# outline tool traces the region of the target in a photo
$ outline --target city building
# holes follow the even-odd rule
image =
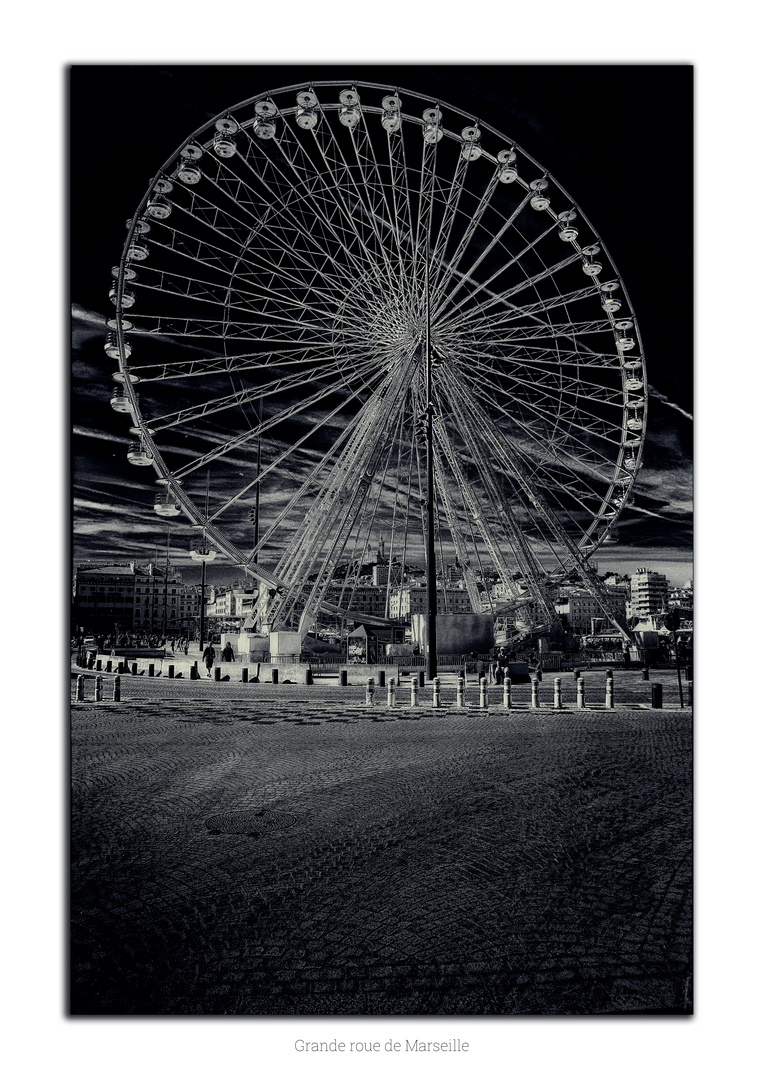
[[[630,595],[629,616],[638,622],[651,621],[651,617],[667,610],[669,597],[669,584],[666,576],[641,567],[630,579]]]
[[[555,608],[565,629],[575,634],[590,634],[600,627],[603,622],[607,624],[607,619],[599,602],[591,593],[584,589],[572,589],[559,597],[555,604]],[[625,591],[621,586],[605,586],[604,590],[615,613],[625,619],[627,614],[627,599]]]
[[[405,585],[400,588],[391,591],[389,617],[393,619],[409,619],[412,614],[425,614],[427,607],[427,591],[424,587],[413,585]],[[437,593],[437,612],[442,614],[447,613],[472,613],[472,606],[468,594],[464,589],[452,588],[438,588]]]
[[[190,631],[199,616],[200,600],[197,586],[185,584],[175,569],[152,563],[142,566],[130,562],[125,564],[81,565],[76,568],[73,587],[73,620],[75,625],[92,632],[138,630],[156,633],[178,633]]]

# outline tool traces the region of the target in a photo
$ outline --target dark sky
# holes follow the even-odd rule
[[[502,132],[535,158],[575,198],[605,243],[626,284],[643,338],[649,385],[648,432],[635,509],[622,518],[619,544],[601,550],[600,566],[648,564],[667,573],[667,563],[689,563],[691,544],[693,189],[693,70],[691,66],[353,66],[341,64],[328,67],[79,66],[72,69],[70,85],[71,204],[70,239],[74,342],[71,410],[74,513],[73,560],[146,559],[166,544],[166,528],[151,510],[151,480],[126,463],[127,424],[108,407],[113,363],[104,356],[102,318],[109,314],[110,267],[119,262],[126,226],[157,168],[189,134],[225,108],[269,89],[324,78],[378,82],[426,94],[460,108]],[[191,532],[174,525],[173,552],[187,553]],[[668,575],[682,581],[691,574],[682,568]]]

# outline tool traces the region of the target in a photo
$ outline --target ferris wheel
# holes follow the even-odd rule
[[[351,611],[372,551],[389,594],[422,559],[428,537],[448,606],[448,576],[460,576],[473,611],[492,605],[484,583],[492,580],[511,609],[542,625],[555,617],[547,584],[576,572],[621,629],[588,559],[615,529],[640,469],[646,413],[646,381],[639,333],[624,284],[597,231],[561,185],[512,140],[467,113],[401,89],[362,83],[312,82],[264,93],[235,106],[192,134],[160,167],[132,218],[119,264],[114,267],[106,354],[118,363],[111,406],[133,418],[129,461],[157,472],[156,513],[165,518],[184,514],[199,534],[193,552],[202,559],[219,551],[261,583],[263,625],[308,629],[320,612]]]

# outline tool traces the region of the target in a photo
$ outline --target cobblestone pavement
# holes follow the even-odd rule
[[[514,710],[503,710],[498,687],[487,710],[452,708],[455,691],[444,679],[444,710],[432,710],[430,690],[421,690],[422,705],[387,708],[384,688],[369,709],[361,687],[181,682],[122,677],[123,702],[77,703],[72,711],[72,1014],[570,1014],[691,1011],[691,717],[688,709],[648,710],[649,687],[626,672],[616,680],[617,701],[635,695],[637,704],[579,709],[551,710],[552,679],[543,679],[541,710],[528,709],[529,687],[513,687]],[[566,676],[567,698],[574,700],[572,675]],[[467,701],[478,703],[474,681]]]

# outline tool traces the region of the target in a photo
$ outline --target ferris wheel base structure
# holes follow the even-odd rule
[[[169,153],[127,224],[128,234],[113,279],[105,354],[118,362],[111,405],[131,420],[130,462],[157,472],[156,512],[163,520],[185,515],[197,533],[195,552],[204,561],[216,550],[263,584],[258,624],[306,634],[319,617],[355,610],[370,546],[384,535],[389,581],[398,567],[425,563],[430,617],[434,619],[437,583],[458,565],[474,612],[481,611],[483,582],[494,579],[518,611],[532,601],[540,626],[558,620],[548,585],[576,574],[626,641],[632,637],[588,562],[631,504],[644,441],[647,385],[640,336],[624,283],[597,230],[561,184],[511,139],[464,110],[394,87],[319,81],[263,92],[220,113]]]

